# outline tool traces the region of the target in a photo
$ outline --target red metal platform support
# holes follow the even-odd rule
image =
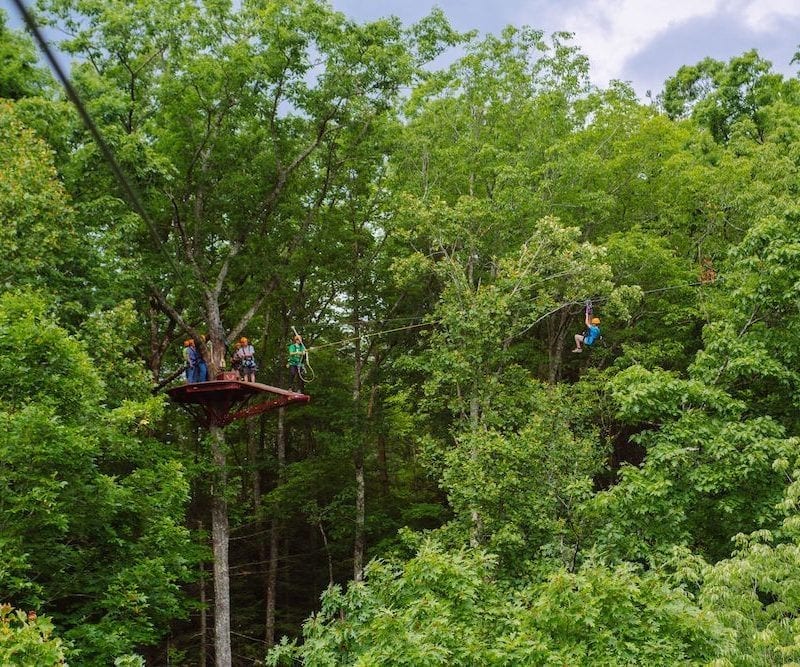
[[[273,409],[296,404],[307,404],[311,398],[307,395],[259,383],[250,383],[239,380],[237,374],[228,372],[219,374],[217,380],[199,383],[186,384],[169,389],[168,393],[172,400],[186,408],[207,427],[214,426],[224,427],[235,420],[254,416]],[[276,396],[273,400],[246,405],[257,397],[265,397],[270,395]]]

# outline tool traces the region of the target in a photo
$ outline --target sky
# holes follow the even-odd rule
[[[682,65],[695,63],[708,56],[724,61],[754,48],[773,64],[775,70],[789,76],[798,76],[800,65],[790,65],[791,58],[800,48],[800,0],[328,0],[336,9],[361,22],[388,15],[396,15],[406,23],[413,23],[439,5],[456,29],[463,31],[475,29],[482,33],[497,33],[506,25],[527,25],[547,32],[564,31],[575,33],[574,41],[590,59],[592,81],[603,88],[612,79],[629,80],[641,98],[650,90],[654,95],[662,90],[664,81]],[[0,6],[11,16],[11,25],[21,25],[11,0],[0,0]]]
[[[590,59],[592,83],[604,87],[612,79],[629,80],[641,98],[649,90],[655,95],[663,89],[664,81],[682,65],[695,64],[707,56],[725,61],[755,47],[763,58],[772,61],[775,70],[789,76],[796,76],[800,71],[800,65],[790,65],[791,58],[800,48],[800,0],[437,0],[330,0],[335,8],[358,20],[369,20],[389,14],[397,15],[405,22],[413,22],[428,13],[433,6],[440,6],[455,28],[462,31],[476,29],[483,33],[496,33],[506,25],[527,25],[547,32],[564,31],[574,33],[574,41]]]

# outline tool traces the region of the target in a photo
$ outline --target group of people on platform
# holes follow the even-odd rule
[[[201,334],[199,342],[192,338],[186,339],[183,344],[183,357],[185,364],[185,380],[187,384],[205,382],[209,379],[207,360],[213,357],[213,343]],[[255,349],[251,343],[246,337],[242,337],[235,343],[230,360],[231,367],[238,375],[240,380],[246,382],[255,382],[258,368],[255,357]],[[303,373],[307,350],[300,335],[296,333],[292,342],[288,347],[288,361],[287,366],[290,372],[290,385],[293,390],[297,389],[302,393],[305,388]],[[224,369],[225,361],[224,355],[222,361]]]

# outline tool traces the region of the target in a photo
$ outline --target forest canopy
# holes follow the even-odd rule
[[[25,33],[0,25],[0,422],[0,663],[29,665],[676,665],[759,666],[800,662],[800,234],[800,79],[779,74],[756,52],[680,66],[657,98],[642,104],[628,83],[591,84],[588,61],[570,34],[510,26],[498,34],[458,33],[439,9],[410,26],[391,16],[360,24],[318,0],[247,0],[243,2],[38,0],[36,19],[58,29],[60,50],[71,58],[71,83],[124,175],[121,180]],[[161,385],[180,386],[187,338],[202,348],[211,378],[230,367],[237,340],[253,344],[259,383],[286,388],[295,380],[287,354],[296,331],[305,338],[308,404],[222,424],[204,423],[169,401]]]

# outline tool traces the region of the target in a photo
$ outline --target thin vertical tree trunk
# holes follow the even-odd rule
[[[207,653],[207,630],[206,587],[205,564],[201,559],[200,566],[200,652],[199,667],[206,667]],[[202,533],[203,523],[199,521],[199,528]]]
[[[570,316],[569,310],[565,308],[558,312],[555,317],[548,318],[548,354],[549,358],[548,371],[548,379],[550,383],[554,384],[560,379],[561,375],[562,363],[567,332],[567,327],[569,322]]]
[[[277,574],[279,558],[279,551],[278,546],[280,534],[278,521],[273,518],[271,524],[269,550],[269,562],[267,578],[266,597],[265,640],[269,647],[273,646],[275,641],[277,584]],[[276,454],[278,466],[278,484],[282,483],[284,477],[286,444],[285,431],[285,408],[279,408],[277,417]]]
[[[259,464],[262,449],[260,435],[256,418],[251,418],[246,421],[248,453],[248,461],[251,468],[251,493],[255,523],[255,530],[257,534],[258,562],[258,569],[263,578],[264,591],[268,589],[270,576],[268,559],[269,547],[265,535],[267,523],[264,518],[261,508],[262,493],[261,486],[261,472]],[[270,596],[266,595],[267,601]]]
[[[472,533],[470,539],[471,546],[478,547],[483,539],[483,529],[482,520],[477,508],[473,507],[471,511],[472,529]],[[478,400],[474,395],[470,402],[470,422],[473,435],[476,435],[480,422],[480,405]],[[478,455],[474,442],[471,446],[470,455],[472,461],[477,461]],[[473,393],[477,393],[477,387],[473,386]]]
[[[358,582],[363,580],[363,568],[365,549],[365,485],[363,451],[359,446],[359,451],[357,455],[355,476],[356,486],[356,517],[354,551],[354,580]]]
[[[232,658],[230,624],[231,618],[230,597],[229,548],[229,527],[226,495],[227,479],[225,445],[223,429],[217,425],[212,425],[208,428],[210,432],[214,467],[214,481],[211,492],[212,500],[212,547],[214,559],[214,592],[215,602],[214,611],[215,663],[216,667],[232,667]]]
[[[389,480],[386,447],[386,437],[383,432],[379,432],[376,437],[377,451],[377,460],[380,484],[381,484],[381,492],[383,496],[387,496],[389,492]]]
[[[353,397],[355,420],[354,434],[357,441],[355,445],[354,458],[356,491],[355,526],[353,561],[354,580],[358,582],[363,580],[363,568],[365,548],[365,497],[364,452],[360,401],[362,377],[362,362],[360,332],[360,314],[358,289],[355,288],[353,298],[354,340],[355,342],[354,361]]]

